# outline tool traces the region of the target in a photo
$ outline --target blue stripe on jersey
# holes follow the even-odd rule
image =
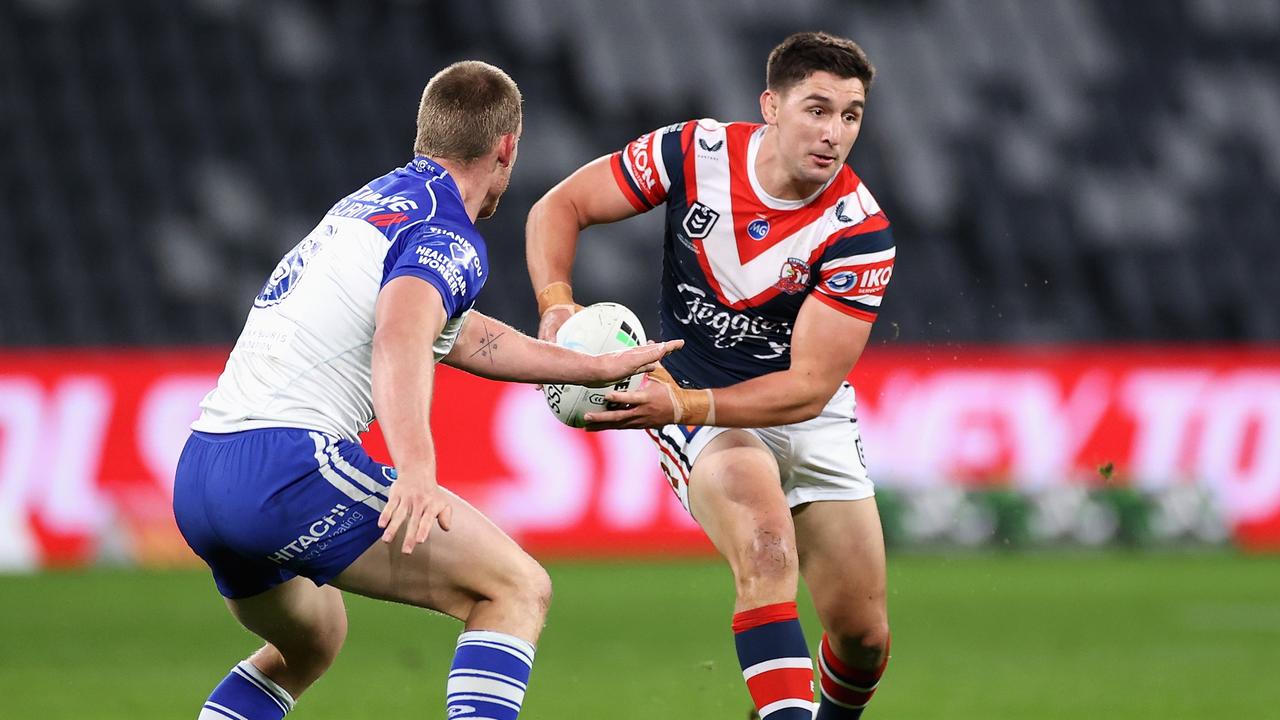
[[[822,263],[835,259],[870,253],[879,252],[894,247],[895,242],[890,228],[885,228],[880,230],[845,236],[831,242],[821,255],[818,264],[820,269]]]
[[[685,197],[684,156],[685,149],[682,145],[683,130],[687,123],[679,123],[668,127],[662,136],[660,150],[669,181],[668,200],[675,194],[682,202]]]
[[[809,657],[809,652],[798,620],[793,619],[759,626],[735,634],[735,643],[740,663],[744,669],[759,663],[783,657]]]

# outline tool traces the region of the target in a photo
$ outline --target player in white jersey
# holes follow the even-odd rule
[[[346,635],[342,590],[438,610],[464,621],[447,685],[448,717],[514,720],[519,712],[550,595],[550,580],[539,565],[470,505],[438,485],[429,417],[434,365],[438,361],[493,379],[600,385],[652,368],[679,343],[663,343],[596,358],[527,337],[471,308],[489,272],[485,245],[473,222],[493,214],[516,160],[522,101],[515,83],[499,69],[480,62],[461,62],[444,69],[427,83],[419,110],[414,160],[340,200],[276,268],[257,298],[216,388],[205,399],[176,471],[174,515],[186,541],[209,565],[232,614],[267,644],[232,670],[203,704],[200,720],[279,720],[333,661]],[[358,437],[377,415],[395,467],[375,463],[361,448]]]
[[[550,337],[576,307],[568,283],[579,230],[589,225],[617,221],[665,204],[666,228],[660,309],[661,337],[685,339],[685,350],[663,361],[666,372],[636,392],[609,395],[625,408],[588,415],[589,428],[648,428],[671,486],[733,568],[737,590],[733,630],[745,678],[759,715],[769,720],[805,720],[813,715],[812,663],[795,611],[798,577],[803,574],[825,631],[819,655],[821,693],[816,717],[827,720],[859,717],[877,686],[889,653],[883,537],[857,427],[853,389],[845,380],[863,350],[893,268],[895,248],[885,214],[845,161],[858,135],[874,69],[855,42],[821,33],[800,33],[785,40],[769,55],[766,89],[759,99],[765,124],[700,121],[676,124],[642,136],[620,152],[590,162],[548,193],[531,211],[527,229],[527,261],[541,311],[540,337]]]

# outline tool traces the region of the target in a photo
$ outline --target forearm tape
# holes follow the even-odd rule
[[[557,281],[549,284],[536,294],[539,316],[543,315],[552,308],[561,306],[576,307],[572,293],[572,288],[567,282]]]
[[[691,425],[715,425],[715,399],[711,389],[689,389],[681,387],[665,369],[660,366],[649,375],[656,381],[662,384],[667,391],[673,406],[673,423]]]

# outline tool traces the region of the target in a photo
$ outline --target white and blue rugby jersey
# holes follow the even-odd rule
[[[440,293],[449,320],[432,348],[436,361],[448,353],[488,274],[484,241],[466,213],[458,187],[445,169],[426,157],[416,157],[411,163],[369,183],[330,208],[317,227],[281,260],[254,301],[243,330],[215,387],[201,402],[202,413],[191,428],[201,431],[223,433],[266,427],[308,428],[355,441],[372,421],[371,361],[376,299],[382,286],[395,277],[409,274],[432,284]]]

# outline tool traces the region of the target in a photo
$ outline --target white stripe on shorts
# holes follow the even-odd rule
[[[329,441],[322,434],[315,432],[310,433],[315,445],[315,455],[320,473],[330,484],[353,500],[364,503],[380,513],[385,509],[385,502],[377,497],[358,488],[334,470],[329,461],[325,448]]]

